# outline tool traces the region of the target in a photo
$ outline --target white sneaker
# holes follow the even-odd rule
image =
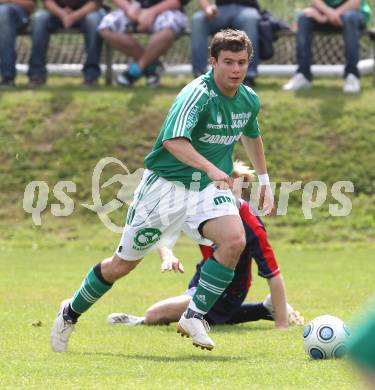
[[[347,76],[344,83],[343,90],[344,93],[359,93],[360,91],[360,82],[359,78],[355,76],[356,75],[350,73]]]
[[[184,312],[178,323],[177,332],[183,337],[192,337],[193,342],[193,346],[200,347],[203,349],[212,350],[215,345],[212,339],[207,334],[210,329],[208,324],[206,320],[195,317],[190,318],[186,318],[185,314]]]
[[[296,91],[304,89],[310,89],[312,85],[311,81],[310,81],[301,73],[297,73],[285,84],[283,85],[282,90],[285,91]]]
[[[111,313],[107,318],[108,323],[112,325],[115,324],[122,324],[130,326],[139,325],[144,323],[145,317],[141,317],[135,316],[125,313]]]
[[[65,300],[61,303],[59,311],[53,325],[51,332],[51,344],[53,351],[58,352],[66,352],[68,344],[69,338],[74,329],[75,325],[73,321],[65,315],[64,317],[64,310],[70,302],[69,298],[68,300]]]
[[[292,325],[304,325],[304,318],[300,313],[299,311],[295,310],[294,309],[291,305],[287,303],[288,324],[291,326]],[[274,318],[274,313],[275,315],[270,293],[265,299],[263,302],[263,306],[267,309],[273,318]]]

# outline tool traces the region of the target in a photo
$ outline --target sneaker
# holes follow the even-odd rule
[[[51,332],[51,344],[53,351],[58,352],[66,352],[68,344],[69,338],[74,329],[76,321],[72,319],[66,314],[70,300],[65,300],[61,303],[59,311],[53,325]]]
[[[178,322],[177,333],[181,334],[182,337],[192,337],[193,345],[202,349],[206,349],[211,351],[215,345],[211,338],[207,334],[210,330],[209,326],[206,320],[204,320],[203,315],[192,311],[191,309],[187,309],[189,310],[183,314]]]
[[[296,73],[282,88],[283,91],[296,91],[304,89],[310,89],[312,85],[311,81],[310,81],[301,73]]]
[[[130,75],[128,71],[127,70],[117,76],[116,81],[117,84],[124,87],[129,87],[133,85],[139,78],[134,76]]]
[[[112,325],[115,324],[122,324],[130,326],[139,325],[144,324],[145,317],[141,317],[135,316],[125,313],[111,313],[107,318],[108,323]]]
[[[144,71],[144,74],[146,78],[146,85],[152,88],[159,86],[161,74],[164,72],[164,67],[161,61],[158,60],[148,66]]]
[[[343,90],[344,93],[359,93],[360,91],[360,81],[358,77],[357,77],[353,74],[349,73],[345,79]]]
[[[10,79],[3,79],[0,83],[0,90],[10,90],[15,88],[15,84],[14,80]]]
[[[304,325],[304,318],[300,313],[299,311],[294,310],[294,309],[291,305],[287,303],[287,307],[288,321],[289,325]],[[274,318],[274,310],[271,298],[271,297],[270,293],[263,302],[263,306],[269,311],[270,315]]]

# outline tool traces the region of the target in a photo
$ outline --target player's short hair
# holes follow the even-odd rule
[[[215,58],[217,61],[220,51],[226,51],[239,52],[245,50],[247,51],[249,59],[250,59],[253,53],[253,49],[252,44],[250,40],[244,31],[240,30],[230,29],[224,29],[215,34],[211,41],[210,50],[210,56]]]
[[[236,160],[233,164],[233,168],[232,177],[236,179],[236,178],[243,177],[244,181],[244,182],[248,182],[253,181],[255,177],[254,172],[256,171],[250,169],[250,167],[246,165],[245,164],[244,162],[240,160]]]

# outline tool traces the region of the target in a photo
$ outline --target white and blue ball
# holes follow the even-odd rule
[[[343,321],[335,316],[327,315],[322,315],[314,319],[304,327],[303,339],[304,337],[304,347],[309,356],[314,359],[321,359],[340,358],[345,355],[347,348],[347,343],[350,336],[350,332]]]

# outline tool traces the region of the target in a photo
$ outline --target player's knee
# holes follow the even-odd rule
[[[144,323],[147,325],[156,325],[161,324],[163,323],[162,318],[162,313],[156,308],[152,308],[148,309],[145,315],[145,319]]]
[[[228,237],[226,244],[227,248],[225,249],[233,255],[231,256],[237,257],[241,254],[245,247],[246,243],[245,235],[239,232]]]

